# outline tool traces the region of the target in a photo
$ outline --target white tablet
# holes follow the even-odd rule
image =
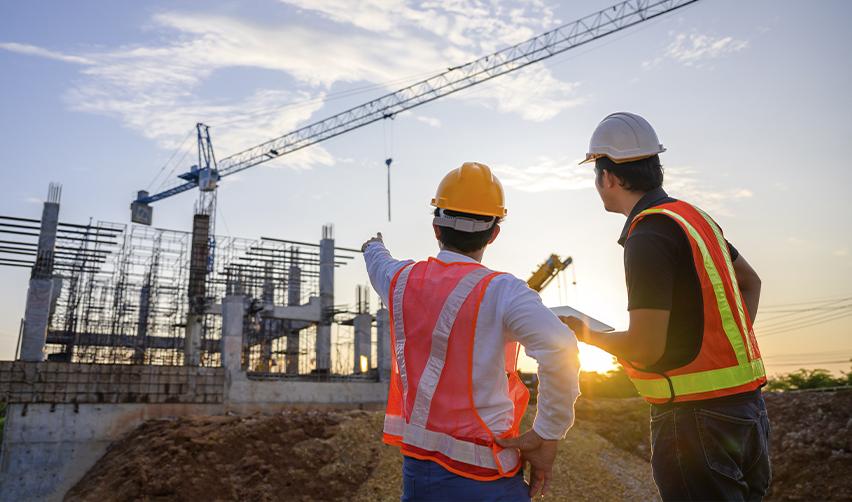
[[[559,306],[557,307],[551,307],[550,310],[558,316],[572,316],[583,320],[593,331],[606,332],[614,331],[614,328],[579,311],[569,306]]]

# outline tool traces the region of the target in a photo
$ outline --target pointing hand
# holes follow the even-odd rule
[[[364,252],[369,245],[370,244],[374,242],[378,242],[383,244],[383,237],[381,233],[382,232],[378,232],[375,237],[373,237],[368,240],[363,244],[361,248],[361,252]]]

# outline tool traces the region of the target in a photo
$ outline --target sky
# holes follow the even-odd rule
[[[628,325],[621,249],[616,241],[625,217],[604,212],[587,166],[578,166],[595,125],[611,111],[632,111],[651,121],[667,151],[662,155],[668,192],[710,212],[764,281],[756,333],[770,374],[806,367],[848,370],[852,353],[852,236],[847,218],[852,214],[852,174],[847,157],[852,80],[850,16],[852,3],[840,0],[822,2],[707,0],[435,102],[224,179],[218,193],[217,232],[242,237],[270,236],[318,242],[323,224],[333,223],[338,245],[355,247],[379,230],[395,257],[421,259],[437,253],[428,204],[443,174],[469,160],[491,165],[506,187],[508,214],[500,236],[484,257],[486,266],[526,278],[551,252],[574,257],[576,268],[542,293],[546,305],[570,304],[621,329]],[[185,141],[197,121],[210,125],[214,147],[221,158],[608,6],[602,1],[335,0],[115,2],[102,1],[0,3],[0,214],[39,218],[49,181],[63,184],[62,222],[129,222],[129,204],[137,190],[168,185],[189,165],[193,140]],[[24,308],[28,270],[0,267],[0,359],[12,359]],[[185,193],[155,204],[154,219],[157,227],[189,230],[195,193]],[[355,285],[368,282],[363,265],[353,264],[338,270],[337,300],[352,301]],[[385,158],[392,157],[392,222],[387,222]],[[609,360],[583,348],[588,366]]]

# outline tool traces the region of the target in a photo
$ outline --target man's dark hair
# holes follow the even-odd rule
[[[466,213],[448,210],[443,210],[443,214],[447,216],[462,217],[482,221],[494,221],[494,223],[489,229],[477,232],[466,232],[447,227],[440,226],[440,241],[445,247],[449,247],[467,253],[477,251],[485,247],[492,236],[494,230],[494,226],[501,221],[500,218]],[[434,212],[434,216],[440,216],[441,210],[436,208]]]
[[[658,154],[648,158],[622,163],[616,163],[607,157],[601,157],[595,160],[595,170],[598,177],[601,176],[603,170],[608,171],[618,178],[622,186],[627,190],[637,192],[648,192],[662,186],[664,176],[662,167]]]

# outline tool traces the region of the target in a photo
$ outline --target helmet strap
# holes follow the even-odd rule
[[[451,228],[459,231],[471,233],[484,231],[490,229],[494,224],[496,217],[492,217],[489,221],[484,221],[463,217],[447,215],[443,209],[439,209],[439,215],[433,218],[433,224],[440,227]]]

